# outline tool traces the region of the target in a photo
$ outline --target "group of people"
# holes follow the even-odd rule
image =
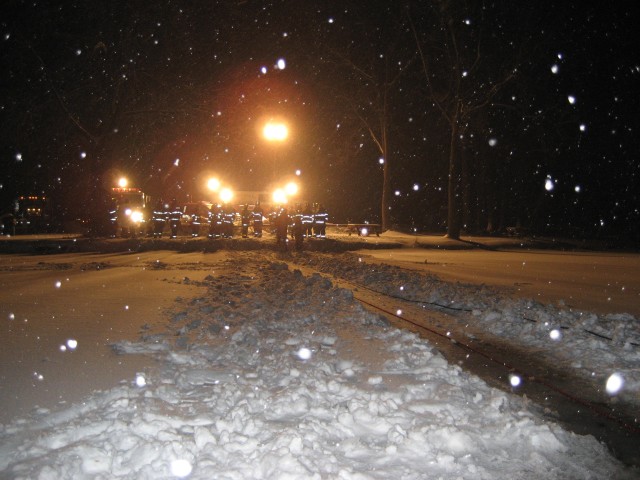
[[[326,226],[328,218],[328,213],[322,204],[315,204],[313,210],[308,203],[302,208],[299,204],[291,214],[286,207],[281,207],[272,212],[272,220],[275,227],[276,239],[277,243],[286,243],[289,232],[295,242],[296,248],[300,249],[305,238],[326,238]]]
[[[242,238],[251,237],[262,238],[265,214],[269,219],[277,243],[285,242],[290,234],[297,246],[301,245],[304,238],[326,238],[326,224],[329,216],[322,204],[313,204],[297,205],[291,210],[284,206],[274,208],[266,214],[259,201],[252,207],[246,203],[239,213]],[[236,209],[230,204],[213,204],[208,208],[203,204],[193,205],[193,210],[185,212],[183,208],[175,199],[167,203],[159,199],[148,214],[147,221],[147,235],[156,238],[162,237],[168,224],[170,238],[177,238],[179,229],[184,217],[188,216],[191,237],[200,237],[203,226],[208,226],[207,235],[210,239],[225,238],[232,238],[234,234],[234,226],[237,215]],[[120,213],[121,207],[110,212],[113,225],[122,223],[124,217]]]

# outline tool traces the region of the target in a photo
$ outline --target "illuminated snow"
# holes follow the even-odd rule
[[[522,478],[584,478],[632,478],[595,438],[571,433],[541,415],[529,400],[494,388],[441,356],[437,346],[413,333],[397,329],[356,302],[350,290],[344,290],[322,275],[303,273],[281,256],[250,252],[224,252],[224,274],[208,265],[193,295],[176,300],[174,314],[126,321],[157,322],[158,335],[141,328],[139,340],[117,340],[118,353],[147,359],[144,373],[129,374],[111,389],[92,393],[77,404],[60,404],[56,412],[40,409],[0,428],[0,472],[8,478],[395,478]],[[569,328],[560,348],[545,333],[560,315],[553,307],[499,295],[482,287],[445,282],[400,268],[369,264],[354,254],[305,255],[296,258],[326,272],[387,294],[447,305],[453,303],[474,312],[457,314],[449,321],[470,323],[531,350],[563,368],[562,358],[578,358],[589,372],[615,371],[626,378],[626,390],[619,390],[617,401],[631,390],[634,372],[624,369],[615,349],[606,350],[601,338],[591,339],[580,327],[590,328],[602,318],[569,310],[562,313],[563,328]],[[26,370],[29,381],[41,390],[58,381],[49,369],[56,364],[67,366],[85,365],[87,348],[79,355],[65,355],[45,367]],[[524,381],[518,374],[500,375],[506,389],[518,390]],[[464,339],[449,325],[439,327],[451,338]],[[389,310],[410,317],[409,308]],[[598,360],[616,362],[615,368],[598,364]],[[599,373],[592,381],[601,388],[603,379]],[[179,254],[174,266],[186,260]],[[176,271],[174,279],[187,278]],[[620,327],[626,317],[616,319]]]
[[[179,459],[171,461],[171,474],[179,478],[183,478],[189,476],[192,471],[192,467],[191,463],[187,460],[183,459]]]
[[[545,184],[544,186],[546,191],[552,191],[555,187],[554,181],[550,178],[548,178],[545,180]]]
[[[146,385],[146,379],[144,375],[142,374],[137,374],[136,377],[135,382],[136,386],[141,387],[147,386]]]
[[[550,331],[549,335],[551,339],[557,341],[562,339],[562,334],[560,330],[558,329],[554,329]]]
[[[312,356],[312,352],[309,348],[303,347],[298,350],[297,355],[300,359],[305,360],[309,360]]]
[[[624,380],[622,376],[618,373],[614,373],[607,378],[606,386],[606,390],[608,394],[613,395],[617,395],[622,389],[624,385]]]

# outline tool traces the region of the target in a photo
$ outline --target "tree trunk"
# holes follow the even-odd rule
[[[388,156],[387,122],[388,108],[388,89],[386,85],[385,86],[383,101],[383,112],[380,120],[381,134],[381,151],[384,162],[383,165],[383,180],[381,206],[381,227],[382,231],[388,230],[390,226],[390,212],[389,208],[390,204],[390,180]]]
[[[459,131],[457,105],[456,110],[451,120],[451,128],[449,166],[448,191],[448,216],[446,237],[456,240],[460,238],[461,223],[460,219],[461,215],[460,204],[460,176],[461,172],[460,165],[460,159],[457,148]]]

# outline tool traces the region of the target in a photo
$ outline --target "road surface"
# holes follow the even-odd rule
[[[181,280],[186,276],[193,280],[206,276],[206,270],[197,269],[205,254],[182,255],[174,252],[159,251],[140,254],[71,254],[27,256],[19,255],[0,255],[0,334],[2,341],[0,352],[0,424],[39,407],[50,408],[78,401],[93,391],[111,388],[124,379],[132,379],[149,358],[115,355],[109,345],[120,340],[138,341],[142,325],[165,322],[165,309],[171,307],[177,297],[191,298],[197,294],[194,286]],[[154,269],[154,264],[168,260],[177,265],[169,271]],[[68,341],[77,342],[77,349],[69,348]]]
[[[542,303],[558,305],[562,303],[570,308],[604,314],[609,313],[628,313],[640,318],[640,255],[624,253],[563,252],[543,250],[447,250],[412,248],[387,250],[362,250],[357,252],[364,260],[381,262],[415,270],[431,272],[446,280],[506,287],[515,295],[538,300]]]

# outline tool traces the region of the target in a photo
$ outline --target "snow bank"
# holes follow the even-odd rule
[[[529,349],[534,348],[545,359],[567,371],[574,371],[603,391],[612,375],[618,376],[624,382],[621,389],[609,392],[621,401],[640,408],[640,321],[631,315],[625,314],[597,315],[593,313],[559,308],[530,300],[512,298],[494,288],[481,285],[444,282],[436,276],[382,264],[368,264],[354,254],[346,254],[298,256],[296,262],[393,297],[419,303],[427,307],[446,311],[452,315],[451,320],[492,334]]]
[[[145,353],[158,360],[160,367],[147,370],[117,388],[88,398],[85,402],[58,413],[42,411],[34,417],[1,427],[0,436],[0,475],[17,479],[75,478],[196,478],[200,479],[297,478],[382,479],[394,478],[499,479],[573,479],[634,478],[594,438],[577,436],[535,416],[520,399],[497,390],[449,363],[425,341],[410,333],[389,327],[382,318],[367,312],[353,298],[351,291],[340,289],[318,274],[307,276],[279,261],[269,261],[267,253],[232,253],[227,262],[201,283],[207,293],[195,299],[179,299],[164,331],[149,332],[137,343],[116,344],[118,354]],[[339,258],[347,270],[354,267],[346,257]]]

